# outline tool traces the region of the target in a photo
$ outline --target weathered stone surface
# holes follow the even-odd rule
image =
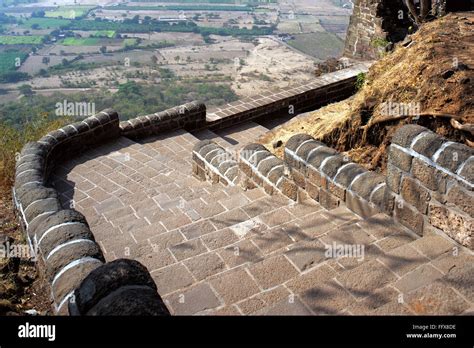
[[[338,154],[340,155],[337,155],[333,156],[326,161],[325,160],[324,166],[320,170],[330,178],[334,178],[339,168],[346,163],[347,163],[347,159],[342,155]]]
[[[263,161],[260,162],[257,169],[262,175],[262,176],[266,177],[271,170],[276,166],[283,165],[283,161],[282,161],[278,158],[274,156],[272,157],[268,157]]]
[[[338,207],[340,203],[340,200],[330,192],[326,190],[321,188],[319,192],[319,203],[325,208],[329,210],[334,209]]]
[[[319,187],[308,182],[305,186],[306,186],[306,191],[309,196],[310,197],[315,200],[318,201],[319,201]]]
[[[382,175],[372,172],[359,171],[358,174],[367,173],[360,177],[356,180],[352,182],[351,186],[351,190],[364,199],[369,201],[374,188],[385,181],[385,179]]]
[[[33,230],[33,228],[31,232],[35,234],[38,242],[43,234],[50,228],[64,223],[77,222],[88,226],[86,219],[84,215],[74,210],[66,210],[60,210],[50,215],[40,224]]]
[[[423,233],[423,224],[424,222],[423,215],[417,211],[407,203],[402,200],[397,200],[394,205],[394,212],[395,216],[402,224],[410,229],[414,232],[421,236]]]
[[[281,255],[264,260],[258,263],[251,266],[249,270],[252,274],[258,283],[265,289],[273,287],[282,283],[298,274],[298,272],[290,263],[285,257]]]
[[[304,174],[303,174],[298,170],[294,168],[292,168],[291,171],[291,177],[295,184],[303,189],[305,189],[306,185],[306,180]]]
[[[317,140],[313,140],[306,143],[300,145],[298,148],[296,155],[302,159],[305,162],[310,152],[316,148],[324,144],[321,143],[316,141]]]
[[[340,169],[337,173],[336,177],[334,178],[335,182],[343,186],[344,187],[348,188],[356,176],[365,172],[366,172],[366,170],[358,165],[354,163],[350,163],[340,168]],[[367,183],[367,181],[364,182]]]
[[[36,201],[45,199],[50,198],[54,198],[58,199],[58,195],[56,190],[39,185],[33,188],[21,189],[16,192],[17,198],[22,205],[23,209],[25,209],[32,203]]]
[[[347,190],[345,197],[345,203],[348,208],[363,218],[367,218],[376,214],[380,211],[375,207],[374,207],[366,200],[357,196],[351,192]]]
[[[452,204],[466,213],[470,216],[474,218],[474,194],[472,191],[468,191],[464,189],[457,183],[453,183],[453,184],[448,191],[447,195],[447,199],[448,203]]]
[[[431,283],[437,279],[441,278],[443,275],[442,273],[432,266],[428,264],[420,266],[413,271],[409,273],[404,275],[401,279],[394,283],[394,287],[398,289],[401,292],[405,294],[420,287]]]
[[[458,174],[469,182],[469,183],[474,184],[474,156],[471,156],[464,164],[460,169]]]
[[[284,177],[279,183],[278,187],[283,194],[289,198],[295,201],[297,200],[297,187],[295,183],[291,180],[286,177]]]
[[[166,316],[171,315],[162,300],[159,294],[154,289],[147,287],[124,286],[115,291],[103,298],[84,315],[97,316]]]
[[[343,288],[339,284],[334,281],[329,281],[319,284],[317,284],[311,288],[305,291],[300,295],[303,301],[309,306],[313,313],[318,314],[336,314],[349,305],[354,302],[354,298]]]
[[[461,267],[454,267],[449,270],[449,272],[439,281],[445,284],[452,287],[458,291],[469,301],[474,302],[474,287],[472,286],[472,282],[474,278],[474,264],[466,264]]]
[[[99,246],[94,241],[88,240],[82,240],[82,241],[63,246],[52,254],[48,254],[44,255],[45,259],[47,277],[51,281],[56,274],[65,266],[72,261],[80,259],[84,257],[92,257],[105,262],[105,261]]]
[[[55,303],[59,303],[70,293],[74,290],[78,288],[83,280],[95,269],[103,264],[100,260],[91,258],[92,259],[82,259],[83,262],[79,263],[68,269],[59,275],[56,276],[52,284],[52,290],[53,298]]]
[[[414,313],[420,315],[431,315],[435,314],[440,315],[451,315],[459,314],[469,307],[468,303],[464,300],[450,287],[439,282],[435,282],[418,289],[405,296],[405,301]]]
[[[426,187],[431,190],[436,191],[440,193],[445,193],[446,189],[446,179],[447,175],[438,170],[424,161],[414,157],[412,167],[412,172],[413,176],[421,182]]]
[[[435,133],[428,131],[429,132],[424,132],[422,136],[417,141],[413,146],[413,150],[429,158],[431,158],[438,149],[440,148],[444,141],[442,137]]]
[[[15,179],[15,190],[19,189],[20,188],[24,185],[30,183],[35,183],[37,182],[43,184],[45,183],[45,179],[43,173],[37,170],[35,170],[35,171],[23,173],[17,177]]]
[[[200,283],[182,292],[171,295],[166,299],[166,302],[170,303],[174,315],[192,315],[207,310],[219,307],[221,303],[213,291],[207,283]]]
[[[318,149],[314,151],[313,151],[308,159],[308,163],[312,165],[314,167],[319,169],[321,165],[321,163],[328,157],[333,156],[338,153],[337,152],[337,151],[331,148],[326,147],[322,147]]]
[[[446,147],[439,155],[436,161],[437,164],[449,170],[454,173],[456,173],[461,164],[465,162],[468,158],[474,155],[474,151],[467,146],[459,143],[453,143]]]
[[[30,222],[39,215],[48,212],[53,212],[61,210],[61,204],[58,198],[53,197],[36,201],[30,204],[24,211],[25,218],[28,223]]]
[[[388,156],[389,160],[387,161],[393,165],[406,172],[410,172],[412,161],[412,156],[393,146],[390,146]]]
[[[404,177],[401,184],[401,194],[405,201],[409,203],[418,209],[422,214],[427,214],[428,204],[431,198],[429,191],[424,188],[417,182],[409,177]]]
[[[92,233],[87,225],[81,223],[77,223],[79,224],[66,225],[56,228],[43,237],[43,231],[37,237],[37,241],[39,244],[39,248],[43,254],[43,255],[47,256],[54,248],[64,243],[77,239],[84,239],[95,240]]]
[[[402,127],[395,133],[395,134],[392,139],[392,143],[399,145],[403,147],[409,147],[414,138],[419,134],[427,130],[423,127],[418,125],[407,125]]]
[[[119,259],[105,264],[91,272],[81,283],[75,293],[76,305],[80,313],[86,313],[97,304],[100,300],[124,286],[141,286],[148,287],[156,293],[156,285],[145,267],[137,261],[125,259]]]
[[[474,230],[474,219],[453,209],[449,209],[448,207],[432,203],[429,208],[429,220],[430,224],[442,230],[452,238],[468,248],[473,248],[472,233]]]
[[[305,141],[310,140],[314,140],[310,135],[303,133],[299,134],[297,134],[290,137],[285,146],[285,147],[294,152],[296,151],[296,150],[300,145],[302,143]]]
[[[415,241],[410,244],[418,250],[424,255],[431,259],[435,259],[441,255],[450,251],[454,251],[455,245],[452,241],[448,241],[446,238],[436,235],[426,236]]]

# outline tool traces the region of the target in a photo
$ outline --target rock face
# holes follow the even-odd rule
[[[346,40],[344,54],[347,57],[358,59],[377,59],[380,53],[386,49],[388,43],[395,43],[403,40],[408,32],[408,28],[414,24],[409,18],[409,11],[402,0],[355,0],[353,13],[351,17]],[[433,8],[432,13],[437,16],[445,15],[447,11],[451,10],[449,3],[456,1],[442,0],[432,0]],[[463,10],[467,11],[470,9],[466,8]]]

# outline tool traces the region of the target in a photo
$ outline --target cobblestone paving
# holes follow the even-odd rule
[[[194,135],[181,131],[149,139],[141,144],[123,138],[90,151],[58,168],[54,176],[54,185],[61,192],[64,206],[72,205],[85,214],[108,262],[117,258],[131,258],[139,260],[149,269],[165,302],[173,314],[234,315],[385,314],[457,314],[474,312],[474,257],[440,236],[435,235],[418,238],[382,214],[363,220],[343,206],[331,211],[326,210],[314,201],[304,200],[296,204],[280,196],[268,196],[260,188],[244,191],[239,187],[226,187],[198,181],[191,175],[191,149],[199,139],[214,138],[228,148],[236,148],[254,140],[265,128],[252,123],[216,134],[206,131]],[[335,245],[364,246],[364,257],[328,257],[325,247]]]

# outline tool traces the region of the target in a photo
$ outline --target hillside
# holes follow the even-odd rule
[[[446,16],[426,24],[418,31],[396,46],[395,50],[374,64],[365,78],[365,83],[353,98],[299,116],[266,134],[260,139],[261,143],[278,156],[282,156],[285,142],[294,134],[305,132],[341,151],[344,151],[355,161],[372,170],[376,169],[384,171],[386,162],[386,150],[395,131],[406,123],[418,123],[452,140],[473,145],[474,138],[470,132],[454,129],[453,124],[457,127],[474,123],[473,96],[474,77],[473,68],[474,35],[472,28],[474,21],[474,13],[457,13]]]

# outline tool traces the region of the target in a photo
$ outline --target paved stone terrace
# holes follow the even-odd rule
[[[65,206],[72,204],[87,217],[96,238],[103,249],[107,261],[125,257],[139,260],[149,269],[165,302],[173,314],[239,315],[254,314],[278,315],[343,314],[447,314],[473,313],[474,291],[474,257],[455,248],[453,243],[439,236],[416,237],[381,214],[364,221],[344,207],[328,211],[309,199],[296,204],[281,196],[267,196],[260,188],[244,191],[238,187],[226,187],[198,181],[191,175],[191,148],[201,138],[212,137],[236,148],[254,140],[265,128],[252,123],[229,130],[222,136],[208,131],[192,134],[182,131],[148,139],[141,144],[123,138],[95,149],[59,167],[54,176],[54,185],[62,194]],[[325,245],[340,244],[360,244],[365,246],[365,258],[325,258]]]

